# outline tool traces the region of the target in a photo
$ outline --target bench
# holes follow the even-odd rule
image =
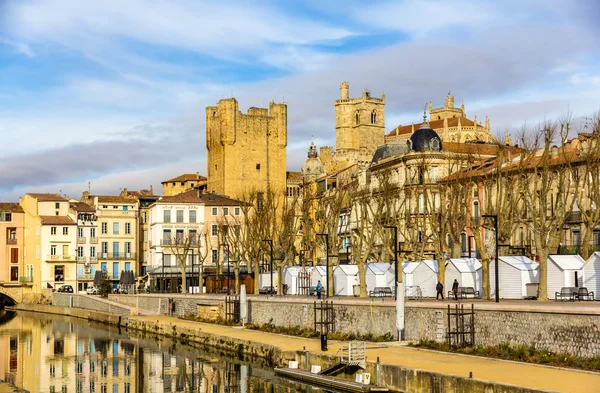
[[[592,291],[588,291],[587,287],[580,287],[578,290],[577,297],[579,301],[584,300],[589,301],[589,300],[593,301],[594,299],[594,292]]]
[[[259,289],[259,294],[264,295],[276,295],[277,293],[277,289],[271,286],[267,286]]]
[[[461,298],[469,298],[467,297],[471,296],[474,298],[479,298],[480,296],[480,292],[475,290],[473,287],[458,287],[457,297]],[[454,293],[452,290],[448,291],[448,298],[450,298],[454,297]]]
[[[392,288],[388,287],[375,287],[373,290],[369,291],[369,296],[372,297],[389,297],[393,296]]]
[[[574,301],[576,297],[577,299],[578,293],[578,288],[576,287],[562,287],[560,291],[561,292],[555,292],[555,301],[563,301],[567,300],[570,301]]]

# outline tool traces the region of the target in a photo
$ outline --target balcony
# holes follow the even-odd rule
[[[160,245],[163,246],[178,246],[185,247],[183,246],[193,247],[197,246],[197,240],[185,239],[161,239],[160,241]]]
[[[6,239],[6,244],[11,245],[16,245],[17,243],[17,239],[13,238],[10,238]]]
[[[86,242],[86,237],[78,237],[77,239],[77,243],[80,244],[85,244]]]
[[[47,255],[45,259],[51,262],[63,262],[63,261],[67,262],[71,262],[75,261],[75,255]]]
[[[95,276],[95,274],[78,274],[77,277],[77,279],[81,281],[90,280],[94,280]]]
[[[96,237],[90,237],[90,243],[93,244],[97,244],[98,242],[98,238]]]
[[[33,277],[27,276],[23,277],[19,277],[19,282],[22,284],[27,284],[32,285],[33,281]]]
[[[97,257],[95,256],[90,256],[89,259],[90,263],[96,263],[97,261]]]
[[[77,256],[76,259],[77,257],[77,262],[79,263],[83,263],[87,261],[87,258],[84,256]]]
[[[101,255],[101,259],[106,260],[118,260],[135,259],[136,257],[136,253],[102,253]]]

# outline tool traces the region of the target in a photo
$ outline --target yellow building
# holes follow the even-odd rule
[[[207,185],[207,178],[201,175],[197,172],[194,174],[184,174],[168,180],[161,182],[162,186],[162,196],[171,196],[175,195],[194,189],[205,190]],[[150,194],[152,194],[152,190],[150,190]]]
[[[206,143],[208,154],[208,191],[214,191],[237,199],[242,198],[250,192],[263,192],[270,190],[277,194],[283,195],[286,191],[286,157],[287,135],[287,105],[271,102],[268,108],[249,108],[247,115],[240,112],[236,98],[221,99],[216,106],[206,107]]]
[[[117,286],[121,271],[134,271],[138,275],[136,254],[138,245],[137,237],[139,201],[134,197],[111,196],[89,196],[92,205],[96,210],[98,221],[98,238],[99,250],[97,255],[101,271],[105,272],[113,283],[113,287]]]
[[[57,194],[49,194],[27,193],[20,202],[25,214],[24,225],[25,247],[24,252],[26,265],[31,265],[32,281],[34,293],[40,293],[45,289],[56,289],[66,284],[76,288],[76,223],[68,216],[69,201]]]
[[[13,285],[18,284],[20,280],[26,282],[26,277],[32,277],[32,271],[28,276],[24,261],[23,253],[24,245],[24,213],[22,208],[16,203],[0,203],[0,285],[6,285],[7,283]]]

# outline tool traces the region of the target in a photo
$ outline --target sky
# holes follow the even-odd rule
[[[453,92],[457,106],[464,99],[468,118],[489,116],[494,136],[569,114],[583,121],[600,109],[600,2],[593,0],[464,1],[406,0],[379,1],[337,0],[277,1],[123,0],[0,0],[0,132],[2,147],[0,154],[0,201],[15,201],[27,192],[58,192],[78,199],[89,187],[94,194],[116,195],[123,188],[135,190],[151,187],[160,192],[160,182],[187,172],[206,175],[205,108],[224,98],[235,96],[243,113],[251,106],[266,107],[271,100],[288,103],[288,170],[298,171],[305,159],[312,135],[318,146],[335,144],[334,100],[339,97],[339,82],[350,82],[350,96],[360,96],[365,87],[375,96],[386,93],[385,130],[420,120],[425,101],[442,107],[446,93]]]

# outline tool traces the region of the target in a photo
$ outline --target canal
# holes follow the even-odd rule
[[[74,318],[27,312],[7,312],[0,310],[0,379],[30,392],[51,393],[83,393],[200,392],[204,393],[299,392],[322,392],[321,390],[294,383],[275,377],[271,368],[257,359],[241,359],[236,355],[220,352],[210,348],[194,347],[162,337],[151,335],[144,336]]]

